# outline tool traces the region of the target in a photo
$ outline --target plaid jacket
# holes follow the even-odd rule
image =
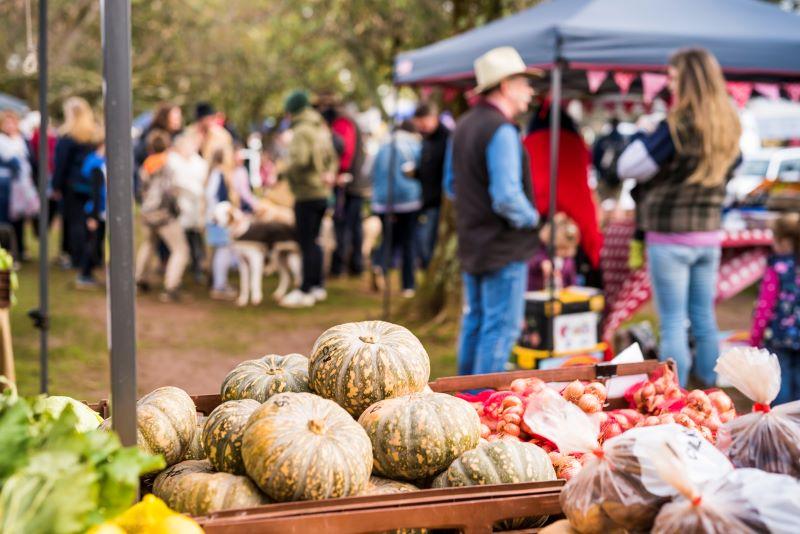
[[[696,156],[677,154],[666,120],[662,121],[652,134],[645,136],[637,136],[619,158],[618,172],[622,178],[633,178],[640,182],[634,191],[637,225],[644,231],[671,233],[713,231],[721,229],[721,210],[725,195],[725,182],[715,187],[709,187],[699,184],[687,184],[686,180],[695,170],[698,160]]]

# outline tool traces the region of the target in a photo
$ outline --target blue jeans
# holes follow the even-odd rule
[[[440,206],[431,207],[425,208],[420,212],[417,236],[417,248],[423,268],[427,268],[433,255],[438,235],[438,230],[440,214]]]
[[[714,305],[718,270],[721,253],[720,247],[696,247],[680,245],[648,244],[647,251],[649,272],[660,321],[660,359],[672,358],[676,361],[681,386],[686,386],[691,371],[708,386],[713,386],[717,380],[714,369],[719,353],[718,333]],[[687,328],[688,319],[696,342],[696,358],[692,368],[692,358],[689,347]]]
[[[514,262],[496,271],[477,275],[463,273],[464,291],[464,308],[459,342],[458,371],[460,375],[480,374],[504,371],[513,346],[519,337],[524,316],[524,296],[527,280],[527,264],[523,262]]]
[[[800,400],[800,351],[795,351],[788,349],[779,349],[773,351],[777,356],[780,364],[781,372],[781,386],[780,391],[772,405],[778,405],[797,400]]]

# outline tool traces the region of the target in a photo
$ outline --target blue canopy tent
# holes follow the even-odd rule
[[[540,80],[537,88],[545,91],[549,88],[554,110],[560,107],[564,88],[573,96],[588,95],[590,91],[585,70],[612,70],[633,72],[664,71],[671,54],[681,48],[691,46],[703,47],[715,54],[728,79],[762,82],[800,82],[800,17],[758,0],[546,0],[536,6],[453,37],[416,50],[401,53],[395,58],[394,80],[397,85],[445,85],[468,88],[474,84],[473,63],[476,58],[495,47],[512,46],[519,52],[527,65],[550,71],[550,77]],[[558,167],[560,113],[550,113],[550,221],[555,216]],[[595,92],[619,92],[612,77],[607,77]],[[629,91],[636,92],[643,90],[638,76]],[[548,247],[550,259],[554,254],[554,231]]]
[[[566,69],[610,69],[634,71],[664,71],[669,55],[681,47],[700,46],[708,49],[717,57],[727,76],[764,81],[800,81],[800,17],[758,0],[550,0],[516,14],[428,46],[399,54],[395,62],[395,82],[399,84],[468,84],[472,79],[472,63],[481,54],[498,46],[514,46],[529,66],[550,69],[560,62]],[[604,88],[617,90],[613,83],[608,79]],[[585,75],[576,79],[585,85]]]

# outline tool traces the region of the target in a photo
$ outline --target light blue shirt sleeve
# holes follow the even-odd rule
[[[522,180],[522,149],[517,130],[510,124],[503,124],[494,134],[486,150],[486,154],[489,177],[489,193],[491,198],[493,211],[508,221],[515,228],[530,228],[535,227],[539,220],[539,215],[528,199],[523,189]]]
[[[453,189],[453,179],[452,156],[452,136],[450,136],[447,141],[445,156],[443,175],[443,190],[448,199],[453,200],[455,196]]]

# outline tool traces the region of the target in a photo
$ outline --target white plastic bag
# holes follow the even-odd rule
[[[753,412],[729,421],[719,431],[717,445],[731,460],[736,467],[751,467],[774,473],[785,474],[800,478],[800,400],[769,408],[780,390],[781,372],[777,357],[763,349],[737,347],[726,352],[717,361],[715,371],[754,402]]]
[[[555,443],[562,453],[583,453],[590,455],[582,470],[567,482],[560,497],[562,509],[574,528],[583,534],[622,531],[642,531],[651,528],[656,515],[663,504],[676,494],[676,490],[661,480],[651,459],[664,443],[670,443],[675,450],[681,451],[685,461],[693,466],[693,479],[698,482],[720,477],[732,469],[730,462],[697,432],[675,424],[635,428],[605,442],[601,449],[597,440],[599,429],[597,423],[573,405],[556,395],[545,394],[531,397],[524,418],[533,431]]]
[[[772,474],[753,469],[731,470],[727,475],[698,485],[691,481],[691,469],[671,447],[666,444],[654,458],[654,464],[662,479],[675,488],[680,494],[673,501],[664,505],[654,521],[653,532],[659,534],[702,534],[755,533],[768,532],[789,534],[800,531],[800,482],[788,476]]]

